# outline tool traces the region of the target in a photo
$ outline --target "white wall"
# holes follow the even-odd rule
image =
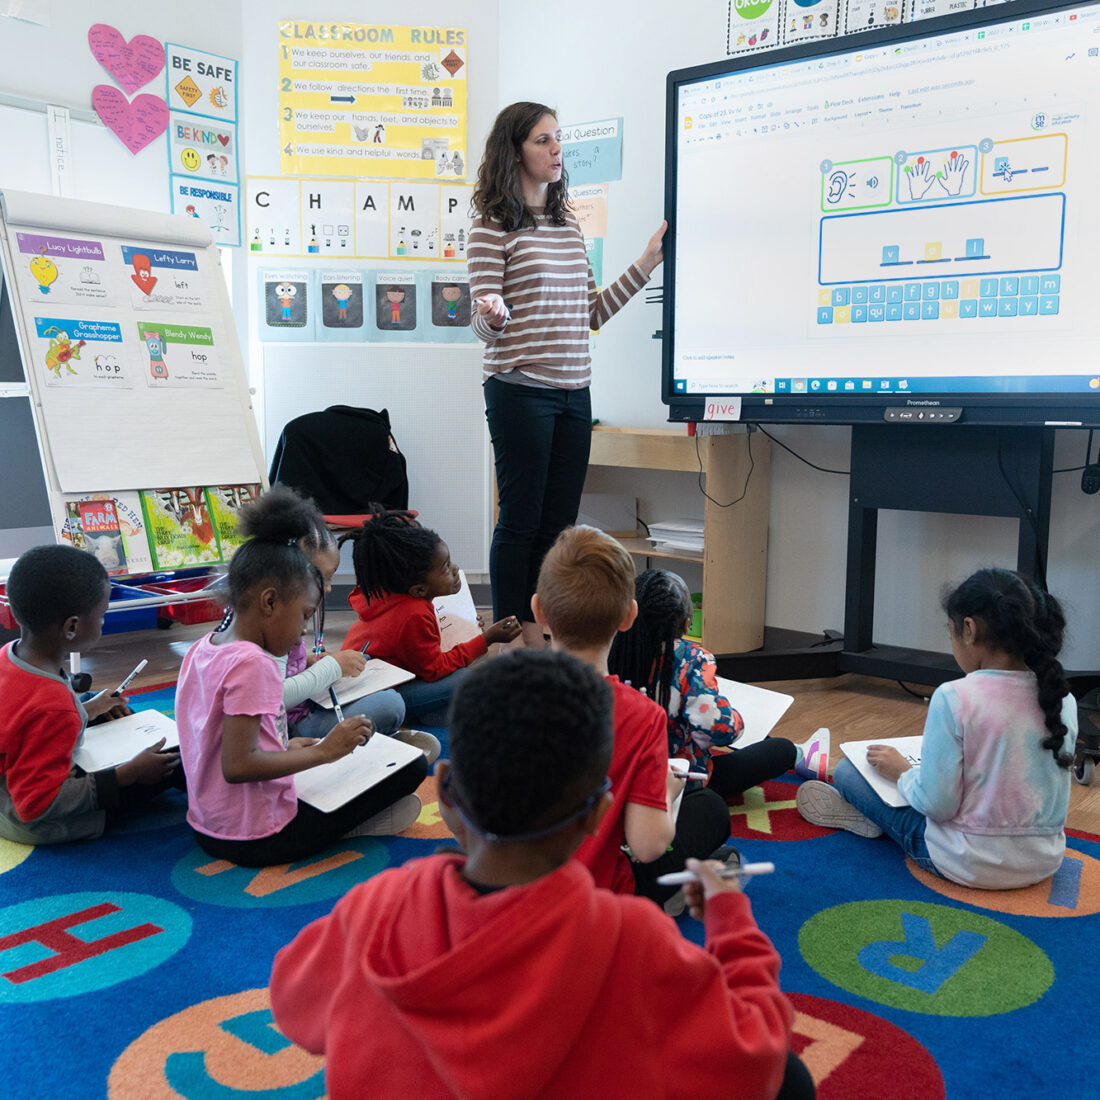
[[[453,556],[475,583],[487,571],[491,508],[489,489],[490,458],[480,391],[480,359],[472,345],[258,343],[256,293],[246,290],[251,376],[268,457],[284,423],[293,416],[337,403],[388,409],[397,442],[407,456],[411,506],[448,541]],[[411,0],[398,7],[373,0],[244,0],[243,89],[242,123],[250,138],[246,175],[280,174],[278,127],[278,22],[288,20],[466,28],[468,38],[467,148],[480,150],[497,109],[498,0]],[[249,286],[255,288],[259,269],[272,266],[273,259],[253,256],[244,250],[239,267],[249,271]],[[430,263],[402,261],[401,270],[429,269]],[[325,261],[296,259],[292,266],[309,268]],[[349,550],[337,579],[349,579]],[[290,392],[286,380],[295,379]]]
[[[635,0],[630,5],[594,4],[589,0],[558,0],[551,9],[528,0],[511,0],[501,5],[500,104],[528,98],[556,106],[563,124],[623,115],[623,180],[611,184],[604,256],[605,281],[615,278],[638,253],[662,214],[663,194],[665,76],[669,70],[723,59],[725,55],[727,0],[692,0],[674,5],[661,0]],[[767,623],[773,626],[810,631],[843,627],[848,479],[811,470],[778,448],[773,448]],[[984,564],[1014,564],[1017,526],[1009,520],[890,512],[880,514],[876,625],[877,642],[945,650],[943,617],[938,608],[939,587]],[[1078,474],[1056,475],[1048,575],[1051,589],[1067,603],[1072,631],[1065,662],[1072,668],[1100,668],[1100,591],[1094,566],[1100,546],[1100,498],[1081,494]],[[614,426],[659,426],[667,419],[660,397],[660,345],[650,335],[660,324],[659,308],[635,300],[594,339],[593,415]],[[819,466],[848,469],[850,432],[844,427],[768,429]],[[651,493],[643,476],[633,483],[643,516],[702,514],[703,501],[689,480],[656,479]],[[1083,461],[1084,433],[1059,432],[1055,466],[1079,465]],[[610,482],[601,472],[600,488]]]

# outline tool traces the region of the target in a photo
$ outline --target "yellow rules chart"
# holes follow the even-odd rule
[[[399,27],[342,23],[283,21],[278,24],[281,170],[284,175],[359,176],[445,181],[465,178],[468,159],[466,145],[466,30],[432,26]]]

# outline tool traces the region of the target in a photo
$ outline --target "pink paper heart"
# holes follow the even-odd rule
[[[106,24],[95,24],[88,30],[88,40],[91,51],[95,58],[128,94],[132,94],[153,79],[163,70],[165,63],[165,52],[162,44],[155,39],[145,35],[136,35],[128,42],[116,28]]]
[[[122,92],[110,85],[96,85],[92,94],[93,108],[106,126],[114,132],[132,153],[136,154],[165,131],[169,118],[169,108],[163,99],[149,94],[140,94],[131,103]]]

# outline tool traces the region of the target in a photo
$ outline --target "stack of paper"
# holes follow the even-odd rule
[[[658,550],[681,551],[702,553],[704,546],[704,522],[700,520],[683,518],[674,520],[662,521],[650,524],[648,540],[654,544],[654,548]]]

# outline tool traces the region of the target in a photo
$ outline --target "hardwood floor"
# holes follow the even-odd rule
[[[768,682],[760,686],[794,695],[794,702],[773,732],[801,743],[821,725],[830,728],[834,763],[839,756],[839,742],[921,734],[926,708],[924,700],[909,695],[894,681],[847,674],[836,678]],[[142,657],[150,662],[131,686],[139,689],[174,681],[188,647],[215,624],[188,626],[174,625],[169,631],[151,630],[105,636],[96,647],[82,656],[82,668],[93,675],[97,689],[119,682]],[[1091,788],[1072,782],[1068,826],[1100,835],[1100,779]],[[326,642],[329,648],[337,648],[355,619],[351,611],[329,611],[326,621]]]

